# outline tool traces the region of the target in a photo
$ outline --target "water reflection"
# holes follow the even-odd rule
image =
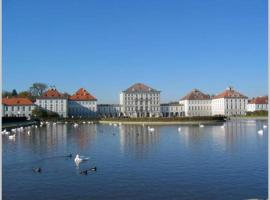
[[[122,153],[127,153],[125,154],[132,153],[138,158],[144,158],[149,152],[150,151],[155,149],[155,148],[159,143],[160,138],[159,127],[155,127],[155,129],[152,133],[148,130],[148,126],[136,125],[123,125],[119,127],[121,149]]]

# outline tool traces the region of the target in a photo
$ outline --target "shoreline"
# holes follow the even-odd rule
[[[208,125],[219,125],[225,123],[221,121],[186,121],[151,121],[102,121],[102,120],[97,123],[104,124],[119,124],[121,123],[123,125],[197,125],[201,124]]]

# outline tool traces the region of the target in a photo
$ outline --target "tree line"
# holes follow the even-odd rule
[[[44,83],[42,83],[36,82],[38,83],[33,83],[29,88],[28,90],[22,91],[18,93],[16,89],[14,89],[11,91],[5,91],[7,90],[2,91],[2,96],[3,98],[12,97],[17,97],[28,98],[33,101],[34,100],[38,97],[42,96],[43,93],[48,89],[48,85]],[[69,94],[65,92],[63,95],[68,97],[69,95]]]

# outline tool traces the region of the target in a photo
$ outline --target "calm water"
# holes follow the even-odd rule
[[[7,136],[3,136],[3,199],[8,200],[18,199],[27,200],[47,200],[56,199],[60,200],[117,199],[231,199],[267,198],[267,128],[262,136],[256,133],[267,121],[240,120],[226,123],[224,129],[219,126],[206,126],[202,128],[195,126],[152,126],[156,130],[150,134],[145,127],[138,125],[124,125],[117,127],[106,125],[82,124],[75,128],[70,124],[60,124],[35,129],[31,127],[31,136],[27,135],[26,130],[22,133],[16,133],[16,141],[9,140]],[[73,159],[59,157],[70,153],[90,156],[90,161],[82,163],[77,167]],[[80,175],[80,171],[97,165],[97,171],[86,175]],[[32,171],[32,167],[42,167],[43,172],[39,174]],[[180,133],[177,131],[178,127],[182,129]]]

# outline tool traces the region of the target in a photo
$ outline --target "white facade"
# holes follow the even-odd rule
[[[160,105],[161,115],[161,116],[166,117],[178,117],[182,116],[181,117],[185,116],[184,107],[184,105],[183,104],[179,104],[177,101],[176,103],[172,103],[162,104]]]
[[[248,102],[247,106],[247,110],[248,112],[263,111],[268,111],[268,97],[266,96],[261,96],[263,97],[258,97],[254,98]]]
[[[160,115],[160,92],[145,85],[140,83],[137,83],[132,86],[120,94],[120,103],[123,108],[123,110],[124,116],[135,117],[156,117]]]
[[[55,89],[50,89],[41,97],[40,97],[36,100],[35,104],[41,108],[46,110],[49,111],[57,113],[59,116],[64,118],[68,117],[68,99],[66,98]]]
[[[248,112],[263,111],[268,111],[268,104],[247,104],[247,110]]]
[[[23,98],[3,98],[2,101],[2,117],[25,117],[30,118],[32,114],[32,111],[35,109],[36,105],[32,103],[29,99]]]
[[[212,103],[210,96],[205,94],[200,91],[196,89],[193,90],[179,101],[180,104],[183,104],[184,108],[185,116],[191,116],[189,117],[196,116],[211,116],[212,114],[211,101]]]
[[[248,99],[247,97],[232,89],[234,88],[230,87],[229,87],[222,93],[214,97],[212,101],[212,111],[213,115],[235,116],[238,115],[244,115],[246,114]]]

